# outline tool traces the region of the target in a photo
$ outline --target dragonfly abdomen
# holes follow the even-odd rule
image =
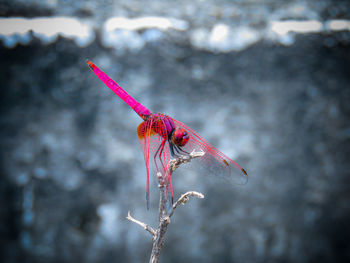
[[[151,115],[151,112],[147,108],[137,101],[132,97],[120,86],[106,74],[101,70],[94,64],[91,61],[87,60],[87,63],[89,66],[93,71],[98,78],[105,83],[105,85],[109,88],[119,97],[135,111],[141,118],[145,120],[147,117]]]

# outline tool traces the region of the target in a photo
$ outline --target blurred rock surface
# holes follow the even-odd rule
[[[140,119],[120,99],[115,97],[90,71],[84,60],[90,58],[138,100],[155,112],[163,112],[187,124],[220,149],[245,167],[251,178],[245,187],[233,187],[209,178],[203,178],[190,169],[181,171],[174,179],[176,197],[188,190],[202,191],[206,197],[204,201],[192,200],[184,207],[177,210],[170,226],[162,258],[163,262],[340,262],[349,260],[350,212],[349,169],[350,59],[348,31],[296,35],[293,44],[288,46],[261,40],[240,51],[221,53],[196,48],[179,32],[172,31],[159,38],[159,31],[137,32],[145,38],[152,39],[137,50],[104,47],[100,32],[103,22],[111,16],[135,17],[145,15],[167,16],[188,21],[191,26],[205,27],[208,31],[220,22],[232,26],[246,24],[257,29],[269,19],[318,19],[347,18],[347,1],[321,1],[292,1],[287,5],[277,1],[207,1],[175,2],[153,1],[145,5],[138,1],[119,2],[107,1],[8,1],[0,4],[0,15],[25,17],[62,15],[86,18],[96,24],[97,39],[85,48],[77,46],[74,41],[60,37],[49,46],[34,38],[28,45],[18,45],[11,49],[0,45],[1,85],[0,149],[1,159],[0,200],[0,262],[147,262],[151,243],[148,234],[125,219],[128,209],[137,218],[156,225],[158,195],[155,181],[152,185],[150,212],[145,209],[145,168],[135,131]]]

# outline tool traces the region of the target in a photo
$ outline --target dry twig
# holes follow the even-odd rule
[[[131,221],[139,225],[147,231],[148,231],[154,238],[156,234],[156,230],[153,229],[153,228],[146,224],[133,218],[130,213],[130,211],[128,211],[128,216],[126,218]]]
[[[184,164],[190,162],[192,159],[204,156],[205,152],[203,151],[196,152],[194,149],[189,155],[182,155],[179,157],[170,161],[169,164],[171,173],[172,173],[182,164]]]
[[[174,213],[175,209],[181,204],[185,204],[189,200],[189,196],[194,196],[200,198],[204,198],[204,195],[198,192],[190,191],[184,194],[174,203],[170,214],[168,214],[165,208],[166,196],[166,191],[165,186],[162,175],[158,172],[157,176],[159,183],[160,193],[159,212],[158,219],[159,217],[158,229],[156,230],[146,224],[131,217],[130,213],[129,211],[127,219],[141,226],[153,236],[153,244],[152,251],[149,263],[155,263],[159,262],[160,255],[165,239],[165,235],[167,228],[170,223],[170,218]],[[187,155],[183,155],[175,159],[171,160],[168,164],[171,172],[171,174],[182,164],[190,162],[190,161],[195,158],[201,157],[206,153],[202,151],[198,152],[194,151]]]
[[[169,215],[170,218],[173,214],[175,210],[180,204],[184,205],[189,200],[189,196],[194,196],[201,199],[204,198],[204,195],[201,193],[193,191],[189,191],[182,195],[175,204],[173,204],[172,210]]]

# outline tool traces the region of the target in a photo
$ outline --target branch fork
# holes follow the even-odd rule
[[[170,218],[174,213],[175,209],[181,204],[183,205],[188,202],[190,196],[196,197],[201,199],[205,197],[203,194],[198,192],[192,191],[187,192],[180,197],[173,205],[169,215],[165,208],[166,195],[166,191],[163,177],[161,173],[157,173],[158,182],[159,182],[160,195],[159,210],[158,219],[159,221],[157,230],[146,224],[132,217],[129,210],[127,218],[128,220],[137,224],[152,235],[153,246],[150,260],[149,263],[158,263],[159,261],[161,251],[164,244],[165,239],[165,235],[167,228],[170,223]],[[203,151],[197,151],[193,150],[190,154],[181,156],[177,158],[170,161],[168,165],[170,169],[171,174],[181,165],[189,162],[195,158],[201,157],[206,153]]]

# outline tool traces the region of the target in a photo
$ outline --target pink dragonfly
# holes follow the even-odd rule
[[[153,113],[148,109],[133,98],[122,88],[95,65],[87,59],[87,63],[100,80],[135,111],[144,121],[138,126],[137,131],[138,138],[143,152],[146,165],[147,173],[146,194],[147,208],[149,208],[149,185],[150,161],[156,173],[161,173],[165,185],[167,190],[167,206],[173,203],[173,191],[170,168],[168,166],[171,156],[176,158],[182,155],[187,155],[194,150],[201,151],[205,153],[202,157],[198,158],[199,162],[205,166],[206,170],[213,174],[227,178],[237,184],[245,184],[248,179],[246,171],[239,165],[214,147],[200,136],[193,130],[181,122],[167,115],[159,113]]]

